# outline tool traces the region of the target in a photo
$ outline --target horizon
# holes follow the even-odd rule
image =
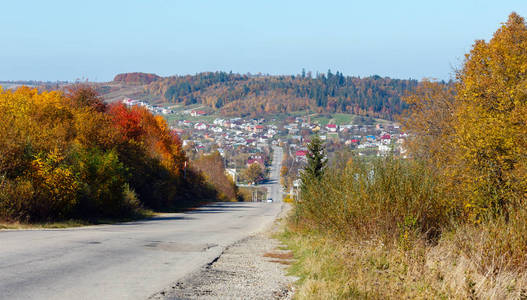
[[[23,79],[18,79],[0,80],[0,83],[5,82],[13,83],[30,82],[53,83],[84,83],[82,82],[91,83],[97,83],[112,82],[117,75],[138,73],[141,74],[150,74],[158,76],[162,78],[175,77],[195,76],[206,73],[219,73],[219,72],[236,74],[241,75],[246,75],[252,77],[258,77],[262,76],[266,77],[301,76],[302,70],[300,72],[288,74],[253,73],[249,72],[245,73],[240,73],[231,71],[219,70],[213,71],[204,71],[195,73],[179,74],[173,74],[164,76],[154,73],[135,71],[120,73],[116,73],[109,81],[93,81],[88,78],[77,78],[74,80],[45,80]],[[412,80],[421,81],[425,79],[433,81],[441,81],[446,82],[450,81],[438,78],[429,78],[425,77],[420,79],[416,78],[402,78],[386,76],[382,76],[378,74],[374,74],[362,76],[358,75],[352,75],[346,74],[338,70],[333,70],[329,69],[325,71],[319,71],[305,70],[306,74],[312,73],[311,79],[316,79],[318,74],[327,76],[329,70],[334,74],[339,73],[346,77],[360,78],[360,79],[373,77],[388,78],[396,80]]]
[[[3,59],[0,74],[0,81],[80,81],[102,82],[111,81],[116,74],[136,72],[153,73],[163,77],[221,71],[241,74],[296,75],[304,68],[314,74],[337,70],[347,76],[360,77],[378,76],[402,79],[414,79],[433,78],[447,81],[455,77],[455,70],[461,66],[465,56],[477,39],[488,40],[513,10],[522,16],[527,16],[527,8],[521,0],[495,1],[467,1],[460,3],[451,0],[440,3],[422,3],[414,0],[403,3],[380,1],[373,3],[355,3],[347,1],[332,1],[324,3],[296,0],[285,3],[275,0],[264,3],[248,3],[241,1],[176,3],[162,0],[148,1],[114,1],[107,3],[99,0],[79,5],[62,0],[46,1],[29,1],[30,5],[12,2],[4,4],[3,8],[11,13],[0,20],[0,25],[7,29],[0,55]]]

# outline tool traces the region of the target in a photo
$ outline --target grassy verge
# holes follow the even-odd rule
[[[380,299],[410,298],[425,299],[449,298],[446,293],[438,289],[434,288],[428,277],[423,277],[422,272],[426,255],[424,248],[417,247],[410,252],[402,252],[390,245],[385,245],[379,241],[357,241],[353,243],[343,243],[324,234],[291,230],[287,230],[280,236],[280,240],[292,250],[296,260],[290,269],[290,274],[299,277],[295,294],[295,299],[361,299],[365,298]]]
[[[489,243],[495,243],[485,231],[474,227],[463,227],[444,235],[437,244],[431,245],[417,239],[411,246],[405,248],[397,244],[385,244],[378,240],[358,240],[342,242],[326,234],[301,230],[290,226],[277,237],[294,253],[295,262],[289,269],[290,275],[300,277],[296,284],[295,299],[362,299],[366,298],[377,299],[525,299],[527,295],[527,275],[519,268],[482,268],[482,265],[491,261],[496,265],[507,261],[500,255],[496,255],[491,259],[484,258],[485,246],[489,247]]]
[[[77,227],[94,225],[111,224],[134,221],[151,218],[159,214],[151,210],[142,209],[129,216],[120,218],[112,218],[114,219],[107,218],[103,219],[87,220],[71,219],[62,221],[52,222],[23,223],[21,222],[0,222],[0,230],[4,229],[51,229],[70,228]]]

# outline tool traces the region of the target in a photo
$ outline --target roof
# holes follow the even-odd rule
[[[335,124],[327,124],[327,126],[325,127],[330,128],[335,128],[338,126]]]
[[[295,155],[298,156],[305,156],[307,155],[307,151],[303,150],[299,150],[295,152]]]
[[[251,158],[250,160],[249,158],[247,164],[250,165],[254,163],[258,163],[262,165],[263,165],[263,161],[262,158]]]

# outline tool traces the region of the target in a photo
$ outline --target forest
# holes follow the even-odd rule
[[[239,74],[223,72],[209,72],[183,76],[173,76],[156,79],[152,76],[142,76],[144,82],[151,82],[145,85],[146,92],[160,97],[168,103],[174,103],[193,104],[198,103],[206,105],[228,116],[255,116],[266,114],[282,113],[303,110],[309,110],[314,112],[343,113],[349,113],[388,119],[392,119],[408,107],[401,98],[414,90],[418,84],[417,80],[392,79],[387,77],[373,76],[364,78],[345,76],[339,72],[334,73],[329,69],[326,73],[318,73],[314,75],[310,72],[303,71],[297,75],[283,76]],[[141,76],[135,75],[118,74],[114,81],[121,82],[126,78],[132,78],[134,82]]]

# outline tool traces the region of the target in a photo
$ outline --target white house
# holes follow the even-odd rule
[[[327,123],[326,128],[328,131],[329,132],[337,132],[338,128],[339,127],[335,124],[328,124]]]
[[[207,125],[203,123],[200,122],[200,123],[195,124],[194,127],[195,129],[200,130],[205,130],[207,129]]]

